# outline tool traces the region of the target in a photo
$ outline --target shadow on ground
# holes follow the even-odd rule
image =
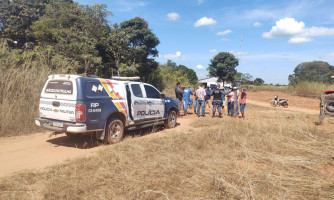
[[[62,134],[55,137],[56,136],[51,136],[54,137],[46,141],[55,145],[55,147],[62,146],[75,148],[82,149],[89,149],[97,147],[104,143],[102,143],[96,138],[95,134],[90,134],[86,133],[88,134],[80,134],[73,136],[67,136],[66,134]]]
[[[87,133],[83,134],[80,134],[72,136],[68,136],[64,134],[62,134],[55,136],[50,136],[55,138],[50,138],[50,139],[46,141],[55,145],[54,147],[62,146],[75,148],[82,149],[89,149],[97,147],[106,144],[104,141],[100,140],[97,139],[95,134],[91,133]],[[129,131],[125,131],[124,136],[125,137],[135,137],[147,135],[152,133],[156,133],[164,130],[165,129],[164,125],[161,125],[157,126]],[[180,125],[178,122],[176,126]]]

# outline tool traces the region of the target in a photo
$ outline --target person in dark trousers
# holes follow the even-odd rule
[[[180,114],[182,103],[183,96],[184,92],[181,88],[181,84],[179,82],[175,85],[177,86],[175,89],[176,101],[178,106],[179,112],[179,117],[182,117]]]
[[[209,109],[211,109],[211,100],[212,90],[211,92],[210,87],[207,86],[205,92],[206,92],[205,101],[205,107],[208,103]]]
[[[194,92],[195,101],[194,102],[194,113],[197,114],[198,99],[197,94],[196,96],[196,91],[201,87],[199,86],[198,85]]]
[[[217,86],[214,90],[213,88],[212,94],[213,98],[213,108],[212,117],[215,117],[216,108],[218,107],[219,118],[223,117],[222,116],[221,114],[222,102],[222,95],[225,95],[229,93],[223,91],[223,90],[220,89],[220,84],[217,84]]]

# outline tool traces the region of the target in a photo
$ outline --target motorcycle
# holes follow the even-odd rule
[[[288,106],[288,99],[280,99],[277,101],[273,100],[270,102],[271,106],[275,107],[278,106],[283,106],[285,108],[289,107]]]

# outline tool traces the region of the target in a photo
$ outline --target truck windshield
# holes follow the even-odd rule
[[[68,81],[59,80],[55,81],[49,81],[49,82],[46,87],[45,92],[46,93],[64,94],[72,94],[73,92],[73,86],[71,81]]]

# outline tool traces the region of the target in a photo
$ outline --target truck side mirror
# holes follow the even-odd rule
[[[166,95],[164,94],[160,94],[160,98],[162,99],[166,98]]]

